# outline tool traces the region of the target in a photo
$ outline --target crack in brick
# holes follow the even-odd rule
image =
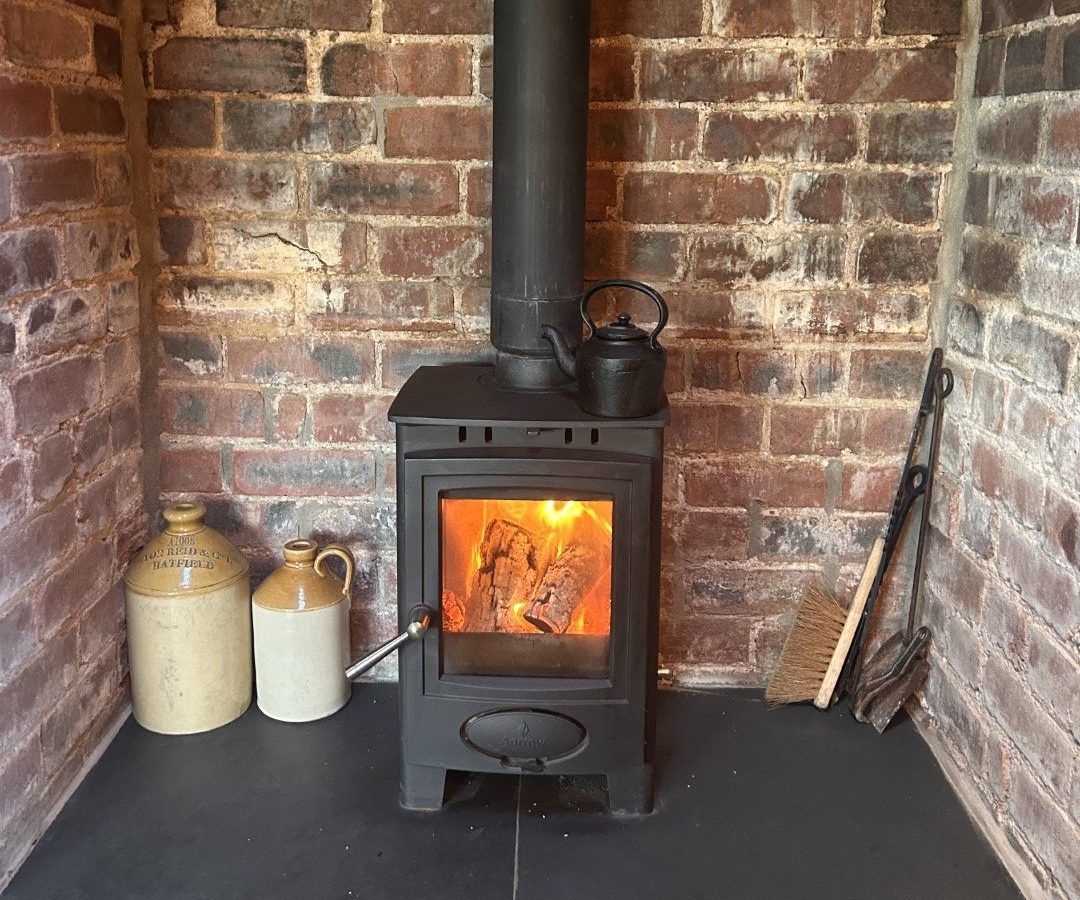
[[[316,250],[289,239],[277,232],[253,233],[249,232],[245,229],[239,228],[240,233],[251,239],[257,239],[274,238],[283,243],[298,250],[303,253],[309,254],[316,259],[321,267],[325,270],[329,269],[329,265]]]

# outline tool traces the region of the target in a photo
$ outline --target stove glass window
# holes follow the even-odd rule
[[[612,550],[613,500],[607,499],[440,498],[443,671],[447,674],[589,678],[603,678],[609,675],[612,593]]]

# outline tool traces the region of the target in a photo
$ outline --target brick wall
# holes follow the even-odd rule
[[[942,459],[945,491],[938,504],[928,577],[937,662],[922,700],[934,729],[990,829],[997,832],[1020,877],[1034,878],[1034,891],[1055,897],[1080,897],[1080,698],[1080,575],[1080,364],[1080,249],[1076,244],[1080,189],[1080,2],[1062,0],[1015,3],[986,0],[972,7],[973,30],[981,32],[964,140],[972,165],[966,181],[966,200],[956,222],[955,280],[944,287],[954,295],[948,327],[951,363],[962,382],[950,405]]]
[[[848,584],[883,519],[927,351],[928,287],[938,252],[942,180],[949,167],[959,4],[891,0],[887,8],[872,2],[596,0],[587,276],[634,276],[659,284],[672,302],[670,391],[675,409],[668,462],[663,656],[681,678],[759,684],[771,664],[795,597],[812,574]],[[176,0],[153,11],[146,39],[161,267],[155,293],[162,346],[162,488],[166,495],[201,494],[217,522],[267,569],[280,542],[299,533],[346,540],[364,559],[353,638],[364,645],[389,634],[394,609],[393,446],[385,411],[395,391],[419,364],[488,357],[491,2],[390,0],[344,4],[235,0]]]
[[[129,212],[131,203],[125,117],[121,101],[119,7],[117,0],[89,0],[83,3],[6,0],[0,6],[0,887],[126,705],[123,602],[119,579],[131,545],[143,532],[138,405],[138,302],[132,270],[138,257]]]

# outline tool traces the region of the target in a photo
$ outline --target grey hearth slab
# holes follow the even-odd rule
[[[394,686],[363,684],[345,709],[328,720],[303,726],[274,723],[253,709],[234,724],[209,734],[179,738],[148,734],[130,719],[4,893],[5,900],[201,898],[363,898],[367,900],[519,900],[595,898],[831,898],[1015,898],[1020,896],[971,824],[911,724],[905,721],[882,737],[838,709],[827,716],[805,708],[768,712],[758,695],[748,692],[662,692],[659,707],[658,812],[640,821],[615,821],[603,813],[602,783],[588,779],[461,776],[453,781],[451,800],[440,814],[406,813],[397,806],[397,706]]]

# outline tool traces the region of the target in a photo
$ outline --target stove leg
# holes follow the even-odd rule
[[[607,777],[609,808],[612,815],[633,816],[648,815],[653,811],[654,803],[653,778],[652,765],[646,764],[641,769],[628,772],[609,773]]]
[[[402,807],[412,810],[434,811],[441,809],[445,792],[446,770],[442,768],[408,764],[403,764],[401,775],[401,786],[400,800]]]

